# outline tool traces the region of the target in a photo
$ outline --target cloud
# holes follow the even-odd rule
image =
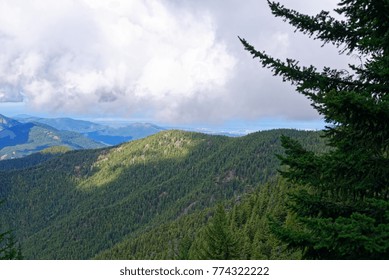
[[[20,0],[0,1],[0,102],[24,100],[29,106],[39,111],[58,113],[129,117],[138,113],[163,121],[178,122],[225,120],[238,117],[252,119],[260,117],[279,116],[304,119],[317,118],[317,114],[311,109],[306,99],[293,93],[293,89],[283,84],[280,79],[273,78],[267,69],[261,69],[257,62],[253,61],[237,39],[237,35],[247,38],[250,42],[269,53],[281,58],[304,54],[301,59],[309,61],[312,57],[304,55],[306,41],[299,42],[293,41],[293,32],[286,24],[271,15],[265,2],[249,0],[243,4],[237,1],[200,1],[84,0],[72,0],[54,1],[45,0],[25,1]],[[326,58],[318,61],[330,61],[326,52]],[[312,10],[315,5],[304,5]],[[295,5],[299,1],[288,1]],[[317,57],[315,52],[308,54]]]
[[[21,100],[20,90],[30,105],[40,110],[63,111],[73,113],[85,112],[104,113],[117,109],[122,114],[130,115],[140,108],[147,108],[164,119],[169,119],[180,105],[196,95],[211,95],[223,89],[228,79],[233,75],[236,59],[228,51],[224,43],[215,39],[215,28],[209,14],[192,14],[185,10],[171,10],[161,1],[76,1],[66,0],[59,3],[51,1],[22,1],[2,2],[0,9],[1,26],[0,48],[2,53],[0,63],[0,101]]]

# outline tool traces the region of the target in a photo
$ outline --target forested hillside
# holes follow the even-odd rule
[[[68,146],[52,146],[41,151],[21,158],[12,159],[8,160],[0,160],[0,171],[7,171],[25,169],[42,163],[46,161],[63,153],[67,152],[71,150]]]
[[[283,134],[299,140],[308,149],[318,152],[325,150],[324,144],[319,132],[288,130],[274,130],[251,134],[240,138],[233,138],[178,131],[165,131],[144,139],[105,149],[72,151],[66,152],[29,166],[13,170],[5,165],[1,166],[0,177],[0,199],[5,201],[1,208],[0,224],[7,229],[12,229],[22,247],[23,255],[28,259],[86,259],[96,257],[105,258],[203,258],[197,252],[205,238],[201,237],[201,228],[207,224],[215,205],[221,202],[226,203],[230,227],[235,227],[234,234],[244,238],[244,244],[258,244],[264,252],[244,251],[242,258],[277,257],[277,253],[268,247],[267,237],[260,232],[265,229],[257,217],[279,211],[265,210],[279,207],[280,198],[257,204],[257,200],[269,199],[263,196],[264,184],[275,180],[279,163],[276,154],[283,154],[279,138]],[[158,251],[133,248],[134,244],[147,244],[151,249],[161,228],[168,227],[177,236]],[[257,205],[264,205],[261,211],[256,210]],[[267,185],[268,192],[272,192],[271,186]],[[277,182],[270,185],[281,187]],[[190,246],[185,244],[186,240],[190,240]],[[282,248],[281,243],[273,248]],[[183,245],[187,250],[179,249]],[[148,243],[146,237],[151,236]],[[165,234],[157,238],[164,238]]]
[[[272,235],[270,228],[269,217],[281,222],[289,221],[289,223],[293,223],[293,217],[286,211],[286,204],[287,182],[277,179],[260,186],[255,190],[227,201],[220,205],[225,213],[226,219],[224,229],[231,237],[233,241],[229,250],[235,253],[233,259],[301,259],[301,252],[297,250],[289,250],[287,246]],[[95,259],[218,259],[218,257],[207,251],[210,242],[214,242],[219,236],[208,236],[207,233],[219,208],[215,206],[188,215],[184,215],[175,220],[139,233],[135,236],[131,235],[113,247],[97,255]]]

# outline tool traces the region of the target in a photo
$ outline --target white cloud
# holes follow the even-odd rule
[[[265,1],[207,0],[63,0],[59,1],[41,0],[0,0],[0,102],[24,100],[27,105],[39,111],[66,114],[90,114],[101,117],[105,116],[128,117],[140,112],[147,117],[155,117],[159,121],[181,122],[226,120],[234,118],[253,119],[264,117],[283,117],[293,119],[317,119],[317,114],[310,106],[305,97],[294,93],[294,89],[273,76],[268,69],[262,69],[257,61],[253,61],[237,39],[238,35],[245,38],[258,49],[280,58],[296,58],[304,64],[325,65],[340,65],[346,61],[339,58],[333,48],[320,49],[321,43],[294,32],[290,26],[272,15]],[[335,0],[313,1],[281,0],[287,6],[313,15],[323,9],[333,10]]]
[[[19,96],[15,95],[15,89],[21,90],[29,104],[39,110],[48,110],[73,113],[98,112],[102,114],[115,110],[120,113],[130,115],[140,107],[151,111],[167,121],[176,114],[169,110],[175,110],[195,95],[201,93],[210,95],[222,91],[228,80],[233,75],[236,59],[228,51],[224,43],[215,39],[215,27],[209,14],[192,14],[184,9],[173,9],[159,1],[76,1],[66,0],[58,2],[40,0],[42,1],[0,1],[0,50],[1,54],[0,65],[0,101],[20,100]]]

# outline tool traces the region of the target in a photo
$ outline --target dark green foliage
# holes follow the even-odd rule
[[[0,260],[19,260],[23,259],[23,257],[21,252],[20,245],[17,249],[17,245],[13,234],[9,231],[5,232],[0,232]],[[0,200],[0,204],[2,203]]]
[[[289,130],[275,130],[255,133],[241,138],[232,138],[177,131],[162,132],[145,139],[132,142],[116,147],[101,150],[73,151],[54,156],[46,161],[25,169],[3,172],[0,177],[0,198],[6,198],[5,204],[1,206],[0,223],[14,229],[17,241],[23,243],[23,253],[27,259],[80,259],[91,258],[105,250],[113,248],[123,240],[143,240],[136,243],[128,243],[115,253],[107,253],[107,257],[128,259],[133,258],[177,258],[188,254],[189,243],[181,240],[186,236],[190,240],[195,240],[194,231],[185,233],[167,226],[156,232],[161,236],[170,236],[165,243],[160,241],[153,243],[147,234],[148,230],[154,229],[180,219],[229,199],[251,191],[259,185],[272,179],[277,173],[279,162],[274,153],[282,153],[280,135],[286,134],[303,142],[304,146],[316,151],[323,151],[324,146],[318,132],[312,132]],[[194,227],[204,225],[207,220],[206,215],[191,222]],[[148,249],[146,254],[139,244]]]
[[[283,180],[256,187],[253,193],[248,193],[226,202],[225,218],[222,218],[223,227],[232,238],[233,243],[237,242],[238,252],[234,252],[234,259],[301,259],[301,252],[289,249],[271,233],[268,216],[271,216],[274,221],[294,225],[294,218],[288,214],[285,205],[287,188]],[[182,216],[175,220],[150,229],[136,235],[128,235],[124,240],[113,247],[96,256],[97,259],[198,259],[221,258],[216,256],[209,257],[208,230],[214,227],[213,217],[218,211],[216,206],[190,214]],[[218,250],[217,246],[214,251]]]
[[[7,232],[0,234],[0,260],[21,260],[24,258],[23,257],[20,246],[17,246],[14,236],[10,232]]]
[[[3,232],[5,233],[0,233],[0,260],[14,259],[14,256],[16,256],[16,250],[14,249],[15,243],[12,237],[10,235],[9,237],[9,232]]]
[[[24,169],[35,166],[44,162],[60,154],[67,152],[71,150],[69,147],[63,146],[53,146],[45,149],[40,152],[21,158],[10,160],[4,160],[0,161],[0,171],[8,171],[13,170]]]
[[[290,167],[281,174],[292,182],[307,187],[291,194],[290,207],[296,214],[301,224],[301,230],[274,226],[276,233],[292,247],[303,249],[305,259],[387,259],[389,254],[389,99],[389,2],[385,0],[370,1],[364,0],[342,0],[335,11],[346,19],[340,21],[330,16],[327,11],[313,17],[304,15],[273,2],[268,2],[273,14],[283,18],[299,30],[326,43],[332,43],[341,48],[340,54],[357,54],[361,60],[361,65],[349,65],[349,71],[325,68],[319,73],[314,66],[304,67],[299,66],[297,61],[289,59],[284,62],[256,50],[242,38],[241,41],[245,47],[255,58],[259,58],[263,66],[271,69],[277,75],[297,86],[297,90],[309,98],[313,105],[329,124],[324,133],[331,149],[326,153],[319,155],[305,149],[298,142],[287,137],[282,139],[286,152],[286,156],[281,156],[282,164]]]
[[[179,242],[177,255],[176,253],[176,259],[181,260],[186,260],[190,259],[190,250],[193,242],[189,236],[187,235],[186,234]]]
[[[222,204],[219,204],[216,208],[216,210],[211,221],[204,231],[203,236],[202,245],[200,249],[198,249],[198,259],[213,260],[224,260],[239,259],[239,245],[241,245],[237,237],[233,231],[229,226],[226,213]]]

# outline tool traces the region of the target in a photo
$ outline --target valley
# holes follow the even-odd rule
[[[24,157],[24,165],[6,161],[0,167],[0,200],[4,200],[1,210],[0,223],[13,230],[22,247],[23,253],[27,259],[61,259],[126,258],[172,258],[171,247],[154,254],[149,250],[137,250],[133,255],[120,251],[148,235],[156,235],[165,226],[176,228],[186,219],[200,222],[190,222],[181,231],[176,229],[177,236],[170,241],[178,245],[188,233],[194,241],[197,228],[206,224],[213,207],[220,203],[239,204],[240,199],[261,190],[266,183],[278,186],[277,171],[280,167],[276,154],[282,154],[283,150],[280,143],[280,135],[287,135],[300,141],[309,149],[319,152],[324,150],[324,143],[319,132],[288,130],[276,130],[253,133],[243,137],[234,138],[173,130],[160,132],[146,138],[103,149],[64,151],[37,159],[35,155]]]
[[[103,144],[90,139],[79,133],[71,131],[60,130],[42,123],[34,122],[22,122],[0,115],[0,160],[18,158],[38,152],[50,147],[57,146],[63,146],[73,150],[82,149],[88,149],[99,148],[107,146]]]
[[[143,138],[156,133],[165,129],[148,123],[132,123],[120,126],[110,126],[87,121],[68,118],[42,118],[25,115],[16,116],[15,118],[10,118],[0,114],[0,160],[20,158],[43,150],[52,147],[65,147],[71,150],[100,148],[115,145],[134,140]]]

